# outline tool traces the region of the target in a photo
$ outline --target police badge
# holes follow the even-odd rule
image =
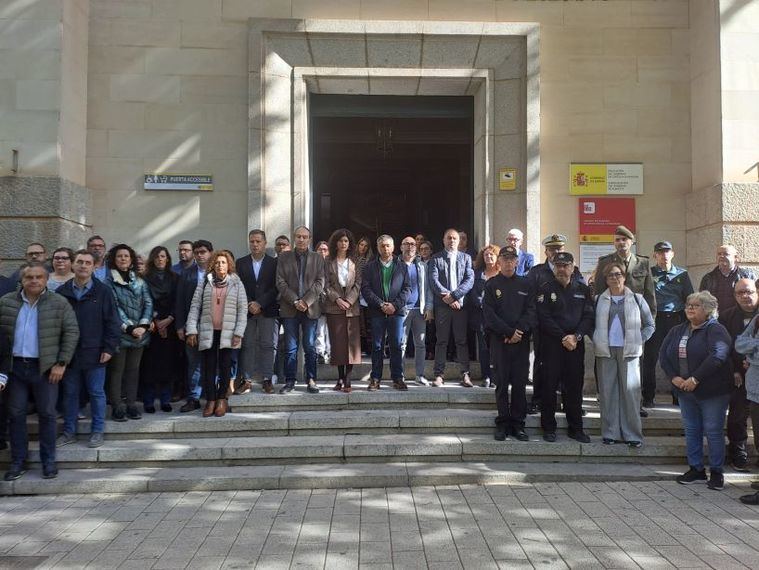
[[[556,303],[557,297],[556,293],[552,292],[551,295],[551,301]]]
[[[496,289],[495,292],[497,298],[501,298],[502,294],[502,293],[500,289]]]

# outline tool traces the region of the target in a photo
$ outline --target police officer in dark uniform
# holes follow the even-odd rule
[[[556,442],[556,391],[559,384],[564,386],[564,409],[569,427],[569,437],[586,444],[591,440],[583,430],[582,403],[584,376],[584,338],[592,334],[594,327],[594,305],[591,292],[588,286],[572,278],[575,267],[573,254],[559,251],[554,257],[554,278],[540,286],[537,292],[536,302],[541,342],[541,351],[544,367],[542,394],[541,423],[543,430],[543,439],[549,442]]]
[[[553,260],[555,255],[564,250],[567,239],[563,234],[552,234],[543,239],[542,243],[545,249],[546,261],[531,268],[527,275],[535,291],[543,284],[554,279],[554,272]],[[539,412],[542,386],[543,369],[540,351],[540,337],[539,330],[535,330],[533,337],[534,360],[533,367],[533,392],[531,402],[528,406],[528,414],[534,414]],[[585,283],[584,278],[576,266],[572,278]]]
[[[526,386],[529,369],[530,336],[536,324],[536,316],[534,300],[534,291],[527,278],[516,274],[518,262],[518,250],[512,246],[506,246],[499,251],[500,273],[487,281],[483,301],[483,314],[485,327],[490,339],[491,357],[496,383],[496,398],[498,410],[494,439],[504,441],[509,434],[522,442],[529,439],[524,430],[526,411]],[[511,387],[511,398],[509,398],[509,387]]]

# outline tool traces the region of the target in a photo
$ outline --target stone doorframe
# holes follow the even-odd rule
[[[539,131],[539,25],[528,23],[500,23],[251,19],[249,42],[249,113],[248,228],[263,228],[271,235],[290,234],[295,226],[312,224],[308,93],[431,95],[470,95],[474,97],[474,237],[478,243],[501,242],[510,227],[524,228],[526,245],[537,250],[540,238]],[[499,191],[499,168],[517,167],[517,190]]]

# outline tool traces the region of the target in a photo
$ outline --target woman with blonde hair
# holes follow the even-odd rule
[[[223,250],[213,252],[208,265],[209,270],[202,283],[196,288],[186,323],[186,332],[187,344],[192,347],[197,346],[201,354],[202,383],[206,399],[206,404],[202,413],[203,417],[223,417],[229,410],[227,398],[230,392],[232,357],[233,349],[239,348],[247,325],[247,299],[243,283],[236,274],[234,259],[230,252]]]

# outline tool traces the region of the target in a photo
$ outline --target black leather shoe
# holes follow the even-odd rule
[[[145,405],[144,408],[144,412],[148,414],[153,414],[157,411],[156,410],[155,406],[151,405]]]
[[[759,505],[759,492],[756,493],[742,496],[739,498],[742,503],[750,505]]]
[[[576,432],[571,432],[567,435],[571,438],[581,443],[590,443],[590,437],[582,431]]]
[[[556,433],[554,432],[548,432],[543,434],[543,437],[544,441],[554,443],[552,442],[556,442]]]
[[[732,466],[735,470],[743,472],[748,471],[750,467],[748,457],[745,455],[740,454],[733,457],[731,463]]]
[[[288,393],[293,391],[295,385],[295,381],[286,381],[285,383],[279,391],[280,394],[283,394]]]
[[[511,434],[513,437],[519,441],[528,441],[529,437],[527,433],[521,428],[514,428],[516,429],[512,429]]]
[[[393,388],[400,391],[408,391],[408,387],[403,379],[401,379],[393,381]]]
[[[43,466],[42,471],[42,479],[52,479],[58,477],[58,471],[56,465],[50,465],[48,466]]]
[[[319,389],[315,381],[312,380],[308,382],[307,391],[309,393],[314,394],[319,393]]]
[[[126,415],[128,419],[133,420],[141,420],[142,416],[135,405],[127,406]],[[153,414],[155,410],[153,407]]]
[[[199,401],[194,399],[195,398],[191,398],[186,401],[186,403],[180,408],[180,412],[184,413],[193,411],[198,409],[201,407]]]
[[[166,413],[170,413],[174,410],[173,409],[170,403],[165,403],[161,404],[161,411]]]
[[[8,471],[4,475],[4,481],[13,481],[18,479],[23,476],[26,471],[26,466],[22,465],[11,464]]]
[[[640,408],[639,413],[640,417],[643,418],[648,418],[649,416],[649,412],[643,408]]]
[[[507,437],[507,433],[505,427],[497,427],[494,433],[494,439],[497,441],[505,441]]]

